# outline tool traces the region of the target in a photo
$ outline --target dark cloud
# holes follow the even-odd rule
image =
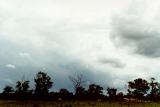
[[[147,20],[146,19],[147,16],[144,14],[136,13],[130,10],[129,12],[124,14],[125,15],[118,16],[114,16],[112,20],[112,26],[111,37],[114,42],[117,46],[126,46],[132,49],[134,53],[150,57],[160,57],[160,33],[158,28],[159,25],[153,21]],[[137,9],[136,11],[138,11]]]
[[[68,74],[62,77],[66,78],[64,79],[68,81],[69,80],[69,82],[66,87],[68,87],[70,89],[73,87],[71,86],[72,84],[70,80],[68,78],[68,76],[76,76],[78,74],[82,74],[84,79],[88,84],[93,83],[99,84],[103,86],[111,85],[114,84],[110,81],[113,81],[114,80],[114,76],[113,78],[109,71],[108,72],[104,72],[100,70],[94,68],[83,62],[79,61],[75,61],[61,65],[62,68],[66,70],[67,73]],[[59,74],[62,75],[62,73]],[[59,77],[61,77],[60,75]],[[110,82],[108,82],[109,80]]]
[[[102,58],[98,60],[100,61],[99,62],[103,64],[108,64],[113,67],[116,68],[124,68],[125,66],[126,65],[119,60],[120,59],[107,58]]]
[[[76,76],[76,74],[82,74],[87,82],[88,83],[95,83],[104,86],[112,85],[113,83],[107,81],[113,81],[114,79],[110,73],[108,70],[108,72],[104,72],[91,66],[90,66],[86,63],[79,60],[67,58],[60,55],[58,56],[57,54],[56,58],[54,57],[52,57],[52,61],[48,61],[46,65],[45,64],[45,69],[43,69],[43,66],[32,66],[28,64],[24,65],[17,65],[17,68],[15,69],[11,69],[5,66],[3,67],[1,67],[0,74],[1,75],[3,75],[3,77],[1,77],[0,81],[1,87],[0,85],[0,90],[4,90],[3,89],[5,85],[10,85],[14,87],[15,87],[16,81],[21,80],[24,76],[26,80],[30,80],[31,89],[32,87],[34,90],[34,77],[35,77],[37,72],[39,71],[43,71],[48,73],[49,77],[50,75],[51,77],[54,82],[53,88],[51,90],[57,91],[58,90],[61,88],[66,88],[70,90],[71,91],[73,91],[73,86],[70,80],[69,81],[69,76]],[[86,87],[88,85],[87,83]]]
[[[12,84],[15,86],[16,81],[20,80],[25,74],[25,78],[31,81],[31,88],[34,88],[34,77],[38,71],[45,69],[45,70],[52,78],[54,82],[53,89],[51,90],[57,90],[61,88],[66,88],[72,91],[72,84],[68,77],[77,73],[82,73],[88,82],[89,83],[94,83],[99,84],[105,87],[108,86],[114,86],[119,89],[122,89],[123,85],[133,75],[140,75],[140,73],[133,74],[138,70],[131,56],[126,53],[120,53],[112,46],[112,42],[109,40],[110,20],[110,13],[117,13],[121,14],[123,7],[128,7],[129,0],[124,0],[127,2],[123,2],[114,0],[110,0],[99,2],[94,2],[95,5],[88,5],[92,2],[88,2],[84,7],[86,0],[74,3],[71,1],[67,3],[61,2],[54,3],[46,2],[39,2],[35,7],[31,1],[23,2],[18,1],[12,3],[8,2],[0,3],[0,24],[1,22],[0,31],[0,59],[1,57],[0,66],[0,89],[1,91],[6,84]],[[145,8],[140,12],[134,9],[140,9],[142,3],[135,3],[130,11],[124,15],[113,17],[111,37],[115,44],[120,42],[121,46],[128,46],[133,49],[135,53],[152,57],[159,57],[159,40],[160,42],[158,28],[144,20],[145,18],[141,18],[143,11],[145,14]],[[125,57],[125,63],[129,65],[127,67],[121,60],[108,57],[113,56],[120,58]],[[133,56],[137,64],[141,64],[140,60],[135,56]],[[96,59],[100,56],[105,56],[105,58],[99,59],[98,64]],[[152,65],[147,66],[147,63],[142,61],[145,66],[151,67]],[[155,67],[158,71],[160,68]],[[131,64],[135,67],[130,67]],[[149,70],[142,70],[141,72],[145,71]],[[112,68],[118,68],[113,70]]]

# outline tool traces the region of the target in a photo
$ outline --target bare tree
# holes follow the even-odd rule
[[[84,76],[80,73],[79,73],[74,76],[69,76],[69,78],[73,84],[73,86],[76,93],[76,90],[80,87],[84,87],[84,86],[86,82],[86,79],[85,81]]]

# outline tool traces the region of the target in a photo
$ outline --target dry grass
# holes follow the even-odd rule
[[[30,101],[25,102],[19,101],[0,101],[0,107],[160,107],[160,103],[132,103],[128,104],[130,103],[118,102],[111,102],[113,103],[109,102],[79,102],[78,101],[72,102],[58,102],[52,101],[54,102],[50,101],[51,102]]]

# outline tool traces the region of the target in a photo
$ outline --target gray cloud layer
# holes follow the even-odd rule
[[[130,47],[135,53],[146,56],[151,57],[160,57],[160,33],[159,29],[160,27],[158,23],[157,16],[155,16],[159,14],[158,10],[154,12],[157,12],[155,15],[154,13],[152,17],[145,13],[150,10],[148,8],[152,7],[151,6],[149,3],[144,2],[144,3],[140,5],[140,3],[138,6],[133,3],[129,8],[128,11],[119,16],[117,15],[113,17],[112,22],[112,36],[111,34],[112,40],[122,46]],[[152,1],[151,5],[153,3]],[[135,8],[132,7],[134,6]]]
[[[104,58],[103,58],[98,61],[103,64],[108,64],[115,68],[121,68],[125,67],[125,64],[124,64],[118,59]]]
[[[157,75],[159,71],[159,59],[154,60],[149,58],[148,57],[160,57],[159,40],[160,42],[159,33],[158,15],[157,14],[160,2],[152,2],[148,1],[147,5],[143,6],[141,4],[146,2],[146,0],[136,0],[133,4],[132,0],[124,0],[120,1],[114,0],[79,0],[81,1],[65,0],[60,1],[52,0],[29,0],[25,1],[19,0],[2,0],[0,3],[0,59],[1,57],[0,66],[0,91],[7,84],[15,85],[13,84],[25,75],[25,78],[31,80],[33,86],[34,86],[33,79],[35,75],[39,70],[43,70],[49,74],[54,80],[54,89],[65,88],[72,90],[72,85],[68,78],[69,75],[74,75],[74,73],[81,72],[87,79],[89,83],[95,82],[95,83],[103,85],[104,87],[109,86],[123,89],[128,80],[141,76],[146,78],[151,76],[146,74]],[[135,54],[139,54],[142,56],[138,56],[129,52],[131,49]],[[149,4],[154,5],[154,10]],[[151,12],[153,14],[146,15]],[[124,45],[128,48],[123,48]],[[118,46],[116,48],[114,44]],[[147,57],[141,57],[146,55]],[[138,2],[142,1],[142,3]]]

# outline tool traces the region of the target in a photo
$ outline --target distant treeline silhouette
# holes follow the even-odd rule
[[[0,99],[3,100],[60,100],[58,101],[65,100],[86,100],[105,101],[160,101],[160,87],[159,83],[154,79],[156,78],[151,78],[149,82],[147,80],[140,78],[138,78],[132,81],[129,81],[128,84],[127,93],[124,94],[123,92],[118,92],[116,88],[113,88],[109,87],[105,89],[99,85],[95,84],[89,84],[87,90],[84,86],[85,82],[86,82],[81,74],[74,76],[70,76],[69,78],[73,84],[75,93],[70,92],[66,89],[61,89],[57,92],[51,92],[48,90],[52,87],[53,83],[53,82],[51,78],[47,73],[43,72],[39,71],[34,78],[35,85],[35,89],[30,89],[29,82],[31,81],[27,80],[16,81],[16,86],[14,89],[13,87],[8,85],[4,87],[3,91],[0,95]],[[106,90],[107,94],[104,94],[103,90]]]

